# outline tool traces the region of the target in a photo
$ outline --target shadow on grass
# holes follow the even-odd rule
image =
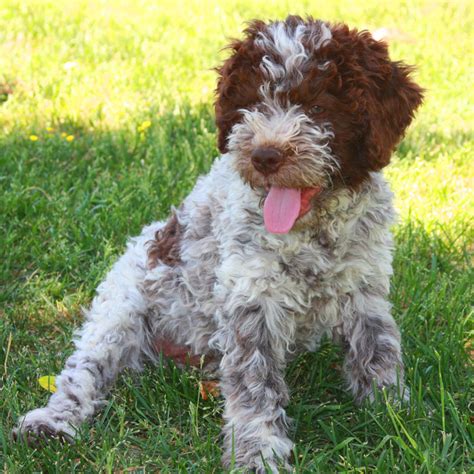
[[[38,139],[33,142],[25,132],[17,130],[1,140],[2,198],[2,233],[0,281],[8,283],[3,299],[11,299],[15,283],[27,281],[34,274],[63,276],[93,283],[87,289],[91,292],[118,249],[122,248],[127,238],[138,233],[144,224],[166,217],[171,205],[178,205],[193,186],[198,175],[207,171],[216,155],[214,125],[209,106],[193,107],[182,107],[180,114],[169,112],[153,118],[148,124],[141,118],[127,130],[103,130],[91,129],[85,124],[65,123],[51,131],[36,132]],[[64,287],[62,283],[47,282],[58,297]],[[89,267],[92,260],[98,269]],[[13,299],[22,298],[19,293]]]

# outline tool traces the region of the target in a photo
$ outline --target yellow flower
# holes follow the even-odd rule
[[[49,134],[50,133],[54,132],[54,128],[52,127],[47,127],[46,130]]]
[[[75,137],[73,135],[69,135],[66,137],[66,141],[71,142],[73,141]]]
[[[64,139],[67,135],[67,133],[63,132],[61,134],[62,139],[63,137]]]
[[[49,391],[53,393],[57,391],[57,388],[55,384],[55,376],[43,376],[38,379],[38,381],[39,385],[44,389]]]
[[[29,139],[34,142],[37,141],[38,141],[39,137],[35,135],[31,135],[30,134]]]
[[[146,120],[138,127],[138,131],[141,132],[145,131],[147,129],[151,126],[151,121],[147,120]]]

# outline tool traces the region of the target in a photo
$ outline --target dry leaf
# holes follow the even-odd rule
[[[209,396],[209,394],[211,395],[215,398],[219,396],[220,392],[219,388],[218,381],[214,380],[210,380],[212,381],[203,381],[199,382],[199,387],[201,396],[203,400],[208,400]]]

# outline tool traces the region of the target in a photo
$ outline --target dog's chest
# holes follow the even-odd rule
[[[286,288],[292,288],[293,292],[286,295],[289,301],[297,299],[303,303],[294,307],[289,316],[295,322],[297,350],[316,350],[323,335],[330,335],[333,328],[341,323],[338,308],[341,293],[345,290],[341,285],[344,280],[341,276],[345,273],[345,266],[340,262],[344,250],[335,242],[330,240],[324,231],[318,231],[312,235],[302,239],[298,243],[285,248],[281,248],[274,254],[279,263],[279,269],[283,276],[282,291]]]

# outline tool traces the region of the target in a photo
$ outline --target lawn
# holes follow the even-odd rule
[[[402,331],[408,384],[412,391],[412,405],[399,409],[381,400],[372,407],[356,407],[343,388],[340,371],[341,353],[328,343],[319,353],[305,355],[292,364],[287,375],[293,398],[288,410],[294,421],[296,472],[472,472],[468,457],[472,449],[472,331],[473,275],[471,262],[474,237],[472,185],[474,181],[472,85],[473,8],[469,1],[418,1],[340,0],[331,2],[242,0],[228,2],[151,0],[92,1],[0,0],[0,177],[1,202],[0,284],[0,468],[8,472],[221,472],[219,442],[221,399],[202,400],[198,388],[199,372],[180,371],[165,361],[158,367],[148,367],[140,377],[130,372],[121,377],[109,403],[73,446],[53,441],[41,450],[10,442],[10,431],[19,414],[45,403],[49,394],[38,385],[38,377],[58,373],[66,356],[72,352],[71,335],[101,278],[124,248],[127,236],[137,234],[145,223],[161,218],[189,192],[198,175],[206,172],[217,153],[212,105],[215,74],[211,69],[223,59],[227,38],[239,35],[245,21],[253,17],[281,18],[292,11],[373,30],[387,28],[392,58],[418,64],[417,81],[427,89],[425,102],[386,172],[395,192],[400,218],[394,229],[397,245],[391,300]]]

